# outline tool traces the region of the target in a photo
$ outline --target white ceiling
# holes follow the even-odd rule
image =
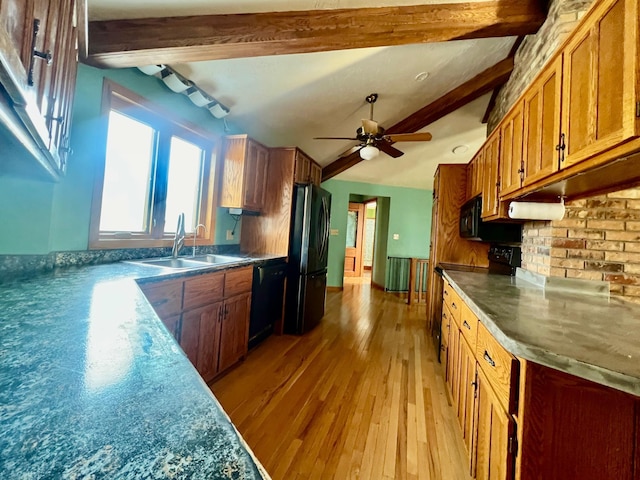
[[[268,146],[298,146],[322,165],[328,164],[358,142],[313,140],[317,136],[352,137],[360,124],[360,119],[369,117],[369,106],[363,98],[374,91],[379,94],[373,118],[387,128],[408,116],[507,56],[515,40],[511,37],[326,52],[235,59],[170,65],[230,108],[229,122]],[[336,177],[345,180],[419,188],[430,188],[437,163],[467,163],[485,139],[486,127],[480,123],[488,101],[488,95],[473,102],[424,129],[433,133],[433,142],[395,144],[405,155],[395,160],[383,154],[369,162],[362,162]],[[184,0],[180,2],[169,0],[89,0],[89,19],[135,18],[156,16],[341,8],[440,3],[436,1],[389,0],[372,2],[364,0]],[[470,146],[466,153],[454,156],[452,149],[460,144]],[[416,81],[415,76],[422,72],[430,73],[424,81]]]

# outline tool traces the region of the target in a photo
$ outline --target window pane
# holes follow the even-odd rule
[[[148,219],[154,139],[154,130],[149,126],[112,110],[109,117],[104,180],[100,221],[100,231],[123,232],[144,232],[148,230]]]
[[[203,149],[178,137],[172,137],[170,152],[164,232],[173,233],[176,229],[178,214],[185,213],[185,232],[192,232],[198,223],[203,160]]]

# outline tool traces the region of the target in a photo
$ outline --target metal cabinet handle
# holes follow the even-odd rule
[[[448,296],[448,291],[444,290],[444,296]]]
[[[469,330],[471,330],[471,327],[469,323],[465,320],[463,322],[463,326]]]
[[[42,52],[36,49],[36,41],[40,28],[40,19],[34,19],[33,24],[32,49],[32,55],[29,68],[28,75],[28,86],[34,86],[33,74],[35,59],[45,60],[47,65],[51,65],[53,60],[53,56],[51,51]]]
[[[495,367],[496,366],[495,362],[491,357],[487,351],[485,350],[483,358],[488,363],[493,367]]]
[[[457,309],[457,307],[455,303],[456,302],[452,302],[452,308]]]

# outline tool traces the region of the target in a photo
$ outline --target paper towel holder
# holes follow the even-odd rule
[[[524,202],[512,201],[509,205],[508,212],[508,216],[513,219],[550,221],[563,219],[565,214],[565,209],[564,196],[560,196],[560,202]]]

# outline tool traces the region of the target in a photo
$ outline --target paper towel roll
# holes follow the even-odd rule
[[[563,218],[565,211],[564,203],[547,203],[525,202],[510,202],[508,214],[510,218],[517,219],[540,220],[560,220]]]

